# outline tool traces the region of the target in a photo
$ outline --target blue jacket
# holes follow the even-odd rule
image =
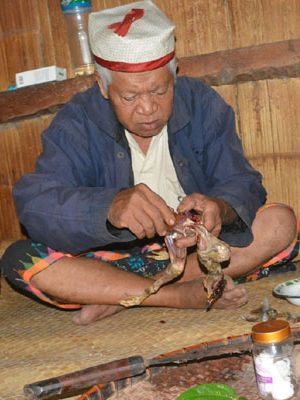
[[[14,188],[15,201],[20,220],[33,240],[43,243],[55,249],[75,253],[118,242],[123,243],[136,239],[129,230],[124,229],[114,232],[108,228],[106,216],[113,198],[119,190],[133,185],[133,177],[129,147],[122,127],[117,120],[109,101],[102,97],[96,84],[84,93],[78,94],[60,110],[48,129],[42,135],[43,151],[37,161],[35,172],[27,174],[18,181]],[[196,192],[224,199],[234,208],[239,216],[237,223],[223,228],[220,238],[235,246],[246,246],[252,241],[251,225],[257,210],[265,201],[266,193],[261,183],[261,175],[252,168],[244,156],[240,141],[236,133],[233,111],[214,90],[197,80],[183,77],[178,77],[175,86],[173,111],[168,124],[169,147],[179,181],[186,194]]]

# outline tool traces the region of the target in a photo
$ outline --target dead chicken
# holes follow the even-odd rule
[[[230,256],[230,247],[224,242],[220,240],[207,231],[201,221],[201,216],[197,214],[186,213],[176,214],[176,222],[165,238],[165,243],[169,253],[170,263],[166,269],[161,273],[158,279],[139,296],[134,296],[126,300],[121,301],[120,304],[126,307],[136,306],[140,304],[149,296],[157,292],[165,284],[172,281],[183,273],[185,266],[187,255],[187,250],[178,248],[175,243],[178,238],[197,235],[197,253],[199,261],[204,268],[206,274],[203,281],[204,286],[207,292],[207,306],[206,310],[209,310],[213,303],[222,296],[226,283],[222,269],[221,263],[228,260]]]

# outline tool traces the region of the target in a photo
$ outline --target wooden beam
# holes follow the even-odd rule
[[[56,111],[57,109],[71,99],[76,93],[87,90],[95,81],[95,75],[89,75],[63,81],[52,82],[44,84],[35,85],[10,91],[0,93],[0,123],[9,122],[23,117],[30,116],[43,112],[51,112],[52,109]]]
[[[183,58],[179,60],[179,69],[180,75],[186,75],[192,77],[199,78],[209,84],[217,86],[241,82],[268,79],[292,77],[300,77],[300,39],[296,39],[256,46],[231,50],[222,51],[204,55]]]
[[[256,80],[293,77],[300,77],[300,39],[295,39],[239,49],[222,51],[209,54],[182,58],[178,60],[179,70],[179,75],[184,75],[201,79],[210,85],[218,86]],[[0,93],[0,123],[12,121],[22,117],[34,115],[43,112],[48,112],[66,103],[76,93],[87,89],[92,86],[95,81],[95,75],[79,77],[61,82],[54,82],[32,86],[12,91]]]

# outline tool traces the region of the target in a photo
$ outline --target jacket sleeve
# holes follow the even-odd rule
[[[136,238],[127,230],[119,230],[113,234],[107,227],[107,213],[113,198],[120,189],[112,186],[94,184],[95,168],[89,154],[89,143],[83,128],[79,118],[68,122],[68,126],[63,126],[58,123],[53,123],[43,135],[43,151],[37,161],[35,172],[23,176],[16,184],[13,191],[17,210],[20,220],[32,240],[43,243],[56,250],[73,253],[78,253],[94,247],[104,246],[111,243],[129,241]],[[105,176],[105,170],[100,172]]]
[[[233,224],[223,227],[220,237],[233,246],[242,247],[250,244],[253,239],[252,231],[251,227],[257,211],[266,201],[266,192],[262,184],[262,175],[252,167],[244,154],[241,142],[236,132],[234,112],[221,98],[218,94],[214,94],[213,101],[208,111],[208,118],[206,121],[205,148],[204,157],[205,173],[208,184],[208,195],[214,197],[221,198],[231,205],[235,210],[239,217]]]

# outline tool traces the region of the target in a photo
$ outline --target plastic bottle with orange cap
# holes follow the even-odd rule
[[[289,322],[282,320],[270,320],[268,321],[259,323],[253,326],[252,331],[252,335],[253,347],[252,351],[256,376],[257,385],[259,393],[262,397],[272,400],[286,400],[291,399],[296,395],[297,389],[297,385],[294,372],[294,345]]]

